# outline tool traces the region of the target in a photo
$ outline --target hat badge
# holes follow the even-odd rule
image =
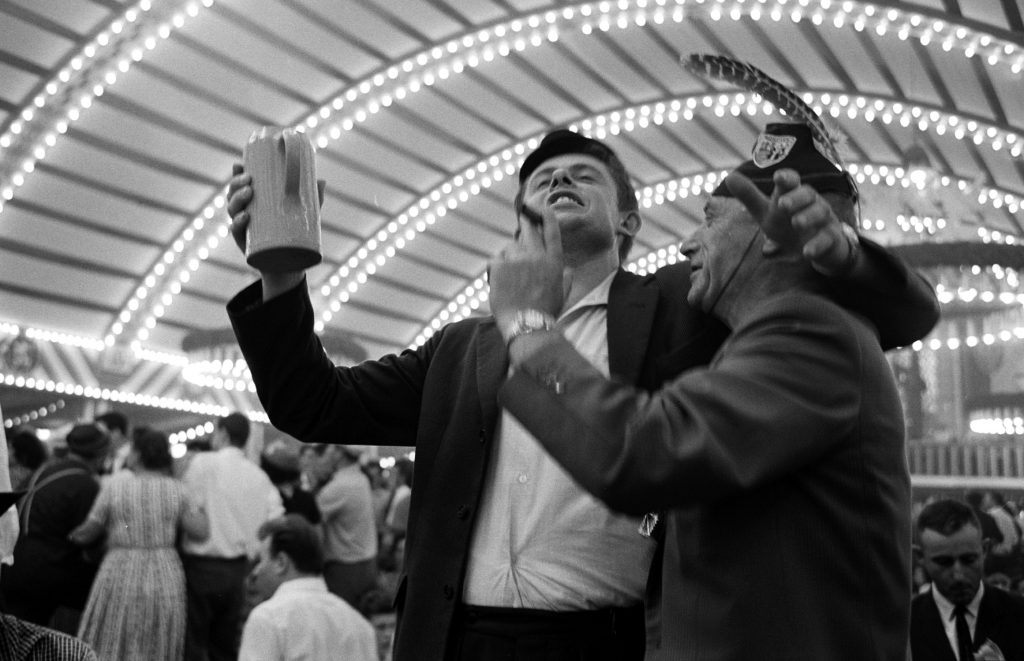
[[[781,162],[787,157],[797,142],[797,137],[789,135],[777,135],[760,133],[752,151],[752,161],[759,168],[768,168]]]

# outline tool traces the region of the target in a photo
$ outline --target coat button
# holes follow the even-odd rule
[[[442,589],[443,595],[445,599],[451,601],[454,597],[454,590],[453,586],[449,584],[445,584]]]
[[[460,505],[457,510],[457,516],[460,520],[464,520],[468,518],[470,511],[469,507],[465,505]]]

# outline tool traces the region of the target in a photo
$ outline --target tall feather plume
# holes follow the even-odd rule
[[[796,94],[781,83],[752,65],[726,56],[694,53],[682,59],[683,66],[692,73],[707,80],[717,80],[731,83],[759,95],[793,120],[807,124],[811,130],[815,144],[819,151],[840,168],[845,170],[844,161],[840,153],[846,142],[846,137],[836,127],[831,127],[807,104]]]

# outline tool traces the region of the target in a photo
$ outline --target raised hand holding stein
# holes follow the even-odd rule
[[[315,149],[307,136],[292,129],[266,126],[253,131],[243,151],[244,169],[251,177],[253,194],[248,209],[250,220],[246,233],[245,254],[247,263],[262,272],[274,273],[300,271],[322,261],[320,212],[315,167]]]

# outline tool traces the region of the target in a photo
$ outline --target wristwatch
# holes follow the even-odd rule
[[[534,309],[526,309],[517,311],[514,316],[506,342],[506,349],[518,337],[537,331],[554,329],[556,324],[555,318],[550,314]]]

